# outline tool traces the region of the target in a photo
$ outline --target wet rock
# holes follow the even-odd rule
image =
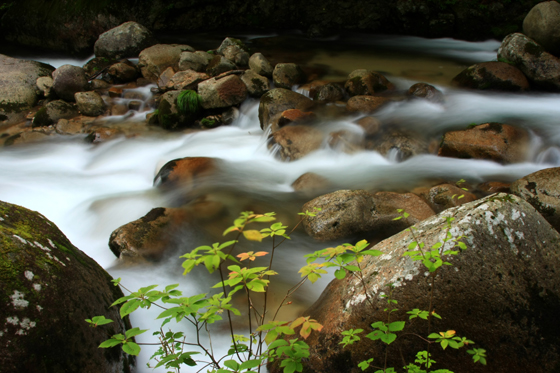
[[[556,167],[541,170],[526,176],[513,182],[510,188],[512,193],[522,198],[532,205],[556,230],[560,231],[560,168]]]
[[[312,112],[304,112],[298,109],[290,109],[283,111],[280,115],[278,119],[278,127],[283,127],[289,124],[307,124],[316,120],[316,115]]]
[[[387,319],[387,299],[380,296],[388,293],[387,283],[394,283],[390,298],[398,301],[398,311],[391,314],[391,321],[410,320],[406,312],[416,308],[425,310],[430,297],[431,282],[422,263],[403,256],[410,243],[417,240],[429,247],[442,241],[448,231],[456,237],[463,235],[467,248],[456,256],[444,258],[453,265],[441,267],[434,281],[434,308],[443,319],[431,319],[431,332],[451,330],[474,341],[477,348],[485,348],[493,354],[487,365],[473,364],[471,356],[463,351],[456,353],[436,348],[429,350],[438,364],[457,373],[497,372],[552,372],[559,363],[558,342],[560,325],[556,317],[560,292],[560,280],[556,274],[560,266],[560,254],[557,249],[560,236],[530,205],[518,197],[500,194],[451,209],[417,224],[413,236],[410,231],[404,231],[373,246],[385,254],[378,257],[372,257],[360,263],[371,305],[354,277],[348,276],[343,280],[332,281],[315,304],[304,313],[323,325],[321,332],[314,332],[305,340],[310,346],[310,357],[304,362],[304,370],[328,373],[350,373],[362,361],[369,358],[379,362],[385,361],[385,345],[362,337],[370,331],[372,323]],[[399,367],[414,360],[417,352],[425,349],[426,343],[417,338],[406,338],[402,333],[411,333],[426,337],[428,332],[427,322],[408,322],[397,340],[389,346],[387,367]],[[360,342],[346,348],[342,348],[340,330],[365,329]],[[446,217],[454,217],[448,230]],[[520,349],[527,353],[519,354]]]
[[[279,88],[275,88],[264,94],[261,98],[259,106],[259,119],[261,127],[264,130],[275,120],[278,115],[284,111],[290,109],[299,109],[303,111],[307,110],[313,106],[312,100],[305,96],[287,89]]]
[[[544,1],[535,5],[526,16],[523,22],[523,33],[545,48],[546,51],[557,56],[560,56],[560,4],[555,1]]]
[[[444,101],[444,97],[442,92],[433,86],[429,84],[420,82],[415,84],[411,86],[407,92],[407,95],[412,98],[421,98],[436,103],[440,103]]]
[[[208,64],[205,72],[211,76],[217,76],[225,72],[231,71],[237,69],[237,66],[231,61],[222,56],[214,56],[212,60]]]
[[[275,66],[273,71],[272,78],[274,83],[276,87],[280,88],[291,89],[292,86],[304,83],[306,81],[306,77],[304,72],[297,64],[291,63],[280,63]]]
[[[19,121],[24,120],[30,108],[36,104],[38,99],[38,95],[42,92],[37,85],[37,81],[39,77],[49,77],[54,69],[52,66],[37,62],[17,59],[0,54],[0,125],[9,125],[17,123]]]
[[[237,45],[232,45],[225,48],[222,53],[224,57],[238,66],[245,67],[248,65],[249,60],[250,56],[247,52]]]
[[[137,220],[126,224],[113,231],[109,240],[109,246],[112,252],[121,260],[126,262],[159,261],[164,258],[166,254],[173,253],[177,247],[178,236],[181,229],[185,227],[192,219],[186,210],[181,208],[160,208],[153,208],[149,213]]]
[[[74,101],[74,93],[86,91],[90,88],[84,70],[80,67],[66,64],[60,67],[52,73],[53,79],[53,89],[58,97],[66,101]]]
[[[249,65],[250,69],[260,75],[264,76],[268,78],[272,78],[273,68],[269,61],[260,53],[255,53],[250,57],[249,61]]]
[[[330,182],[323,177],[315,173],[311,172],[307,172],[302,175],[291,184],[291,186],[295,191],[305,193],[312,193],[314,192],[328,189],[330,186]]]
[[[139,73],[136,67],[129,61],[125,60],[125,62],[120,62],[112,65],[107,69],[107,74],[112,81],[117,84],[126,83],[134,81],[138,78]]]
[[[184,71],[180,71],[174,74],[171,78],[167,84],[167,89],[180,90],[197,90],[198,84],[210,78],[207,74],[197,72],[193,70],[186,70]]]
[[[90,116],[98,116],[104,114],[106,106],[102,98],[98,93],[93,91],[87,92],[79,92],[75,94],[75,99],[78,109],[83,115]]]
[[[49,134],[41,132],[31,131],[24,131],[26,132],[21,132],[8,137],[4,141],[4,146],[10,146],[30,144],[37,143],[44,141],[46,141],[50,138]]]
[[[510,63],[519,69],[527,78],[532,83],[537,87],[545,90],[560,91],[560,59],[545,51],[543,47],[525,35],[518,33],[508,35],[503,41],[498,51],[498,60]]]
[[[122,372],[134,370],[134,358],[124,353],[121,348],[99,349],[99,344],[107,339],[108,335],[123,334],[130,324],[122,320],[117,307],[110,307],[111,303],[124,295],[111,283],[112,277],[93,260],[73,245],[55,225],[40,214],[16,205],[0,202],[0,266],[1,298],[0,317],[0,363],[4,372],[30,372],[45,371],[84,372],[117,371]],[[84,320],[101,314],[115,322],[103,327],[91,328]]]
[[[91,143],[96,144],[108,141],[120,137],[125,133],[121,129],[114,127],[97,127],[86,136],[86,141]]]
[[[485,182],[478,185],[477,186],[477,190],[482,192],[487,195],[497,193],[510,193],[510,189],[511,183],[498,182],[492,181],[488,181],[490,182]]]
[[[182,194],[187,196],[197,189],[205,186],[210,178],[215,175],[218,168],[218,163],[214,158],[204,157],[188,157],[177,159],[167,162],[158,172],[154,179],[154,185],[161,188],[168,189],[176,189],[180,190]]]
[[[388,81],[386,77],[376,72],[363,69],[358,69],[350,73],[344,87],[350,96],[368,95],[372,95],[395,89],[394,85]]]
[[[202,105],[203,109],[221,108],[237,105],[243,102],[247,96],[247,87],[237,75],[230,75],[218,80],[216,78],[212,78],[203,82],[198,85],[198,93],[200,94],[202,101]]]
[[[458,87],[483,90],[514,91],[524,91],[530,88],[528,80],[519,69],[506,63],[493,61],[473,65],[464,70],[452,79],[452,83]]]
[[[460,205],[471,202],[477,199],[475,195],[456,186],[451,184],[440,184],[418,194],[427,201],[432,209],[437,213],[441,212],[449,208],[460,206]]]
[[[66,102],[62,100],[57,100],[50,102],[38,111],[33,119],[32,123],[33,127],[43,127],[51,125],[57,123],[59,119],[70,119],[79,115],[78,110],[75,105]]]
[[[347,103],[346,108],[349,112],[353,112],[372,113],[380,109],[384,105],[391,101],[391,99],[387,97],[379,96],[360,95],[358,96],[354,96],[349,99]]]
[[[52,77],[48,76],[42,76],[44,77],[39,77],[36,82],[36,84],[43,97],[48,98],[52,98],[54,95],[53,85],[53,81]]]
[[[246,70],[241,77],[241,79],[245,84],[247,86],[248,94],[252,97],[260,98],[263,94],[270,90],[270,84],[269,79],[265,77],[256,73],[255,71],[251,70]]]
[[[211,59],[206,58],[199,53],[193,52],[186,51],[188,52],[182,52],[180,56],[180,60],[178,66],[180,71],[187,70],[193,70],[197,72],[204,72],[206,69],[210,60],[212,59],[212,56],[205,52]]]
[[[175,71],[179,70],[179,64],[181,53],[187,51],[195,52],[193,48],[187,45],[171,44],[157,44],[145,49],[140,53],[139,58],[138,68],[140,68],[143,77],[154,83],[156,83],[160,74],[171,66]]]
[[[157,42],[149,29],[135,22],[127,22],[107,31],[100,35],[94,46],[94,52],[96,57],[105,57],[111,59],[118,59],[130,57],[137,57],[141,51],[157,43]]]
[[[486,159],[501,163],[512,163],[525,161],[528,153],[529,139],[528,133],[523,129],[517,128],[506,124],[494,123],[486,123],[464,130],[447,132],[444,136],[439,150],[438,155],[443,157]]]
[[[194,117],[196,113],[190,113],[180,112],[177,103],[177,98],[182,91],[174,90],[166,92],[162,96],[158,108],[158,120],[160,127],[161,127],[167,130],[174,130],[191,125],[194,121]]]
[[[299,159],[320,148],[324,137],[321,131],[309,126],[297,125],[284,127],[273,133],[268,147],[278,151],[278,156],[285,161],[293,161]]]
[[[345,96],[345,92],[341,85],[334,83],[328,83],[317,88],[314,96],[314,100],[326,102],[334,102],[343,100]]]
[[[398,162],[406,160],[416,155],[428,153],[428,145],[421,135],[410,132],[406,132],[401,130],[390,130],[373,139],[366,142],[366,149],[370,150],[374,150],[391,159]]]
[[[63,135],[73,135],[81,133],[83,128],[83,123],[80,121],[71,120],[65,119],[61,119],[56,123],[55,128],[56,132]]]
[[[211,115],[205,117],[200,120],[200,123],[201,127],[206,128],[215,128],[223,124],[223,119],[222,115]]]
[[[341,131],[331,132],[329,135],[328,143],[330,147],[338,151],[348,153],[352,153],[363,150],[365,147],[365,139],[363,133],[354,131],[344,130],[339,130]]]
[[[374,136],[380,132],[381,128],[381,121],[375,117],[367,116],[356,121],[356,124],[362,128],[364,132],[365,136]]]

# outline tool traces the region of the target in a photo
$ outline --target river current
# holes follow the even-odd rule
[[[73,243],[131,288],[154,284],[181,283],[184,291],[191,294],[205,291],[206,277],[181,277],[181,260],[175,256],[157,265],[127,267],[118,265],[107,244],[111,232],[120,226],[143,216],[153,207],[167,206],[168,198],[153,189],[153,180],[159,168],[172,159],[193,156],[216,157],[226,164],[227,174],[216,188],[234,198],[239,194],[280,207],[285,202],[296,206],[301,197],[295,197],[290,185],[303,173],[314,172],[335,183],[339,189],[409,190],[431,180],[466,180],[472,185],[486,181],[511,181],[543,168],[560,166],[560,95],[545,93],[510,94],[466,91],[450,87],[450,79],[472,63],[495,60],[499,42],[491,40],[477,43],[446,39],[431,40],[412,37],[370,36],[357,35],[310,41],[297,35],[261,37],[247,35],[242,36],[254,50],[272,53],[284,62],[295,62],[322,69],[326,79],[343,80],[353,69],[362,68],[383,72],[399,89],[405,90],[418,81],[430,82],[443,92],[446,98],[442,105],[420,100],[393,102],[374,115],[382,121],[398,121],[399,126],[438,139],[445,131],[464,128],[471,123],[502,122],[529,129],[532,137],[532,151],[524,163],[501,165],[490,161],[444,158],[429,154],[420,155],[401,162],[390,156],[385,157],[373,151],[361,151],[348,154],[327,146],[295,162],[281,162],[270,152],[258,119],[258,100],[248,100],[240,108],[240,117],[231,125],[195,133],[153,137],[121,138],[94,145],[84,142],[84,136],[58,137],[49,142],[27,146],[5,147],[0,150],[0,199],[38,211],[55,223]],[[303,263],[302,254],[324,247],[296,233],[297,244],[287,245],[278,259],[276,270],[285,273],[281,280],[286,283],[299,276],[296,267]],[[326,279],[322,284],[304,289],[294,314],[308,306],[316,299],[326,284]],[[153,320],[159,311],[152,310],[132,317],[133,324],[143,329],[158,326]],[[342,128],[359,133],[360,129],[352,123],[356,118],[335,119],[321,125],[328,130]],[[208,236],[195,231],[184,231],[184,250],[190,250]],[[59,66],[66,63],[81,65],[86,61],[33,55],[33,59]],[[138,360],[138,372],[153,371],[145,366],[154,349],[146,346]],[[109,125],[120,126],[121,118],[113,118]],[[137,339],[143,341],[151,339],[151,331]],[[141,121],[146,113],[136,116]]]

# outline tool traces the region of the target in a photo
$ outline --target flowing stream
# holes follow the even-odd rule
[[[513,94],[464,91],[449,87],[450,79],[471,63],[495,60],[499,43],[495,41],[473,43],[447,39],[432,40],[408,37],[382,37],[355,35],[311,42],[297,35],[259,37],[245,35],[245,40],[257,51],[268,51],[286,62],[296,62],[321,69],[329,79],[343,80],[350,71],[360,68],[382,71],[400,89],[406,89],[420,80],[436,85],[446,95],[445,103],[435,104],[419,100],[394,102],[375,115],[382,121],[398,122],[399,126],[438,140],[445,131],[464,128],[471,123],[500,122],[527,128],[532,135],[532,150],[524,163],[501,165],[490,161],[444,158],[429,154],[420,155],[401,162],[372,151],[361,151],[348,154],[327,146],[295,162],[281,162],[270,152],[258,121],[258,100],[248,100],[240,108],[240,117],[231,125],[194,133],[136,138],[121,138],[94,145],[83,142],[83,136],[53,138],[50,142],[25,146],[6,147],[0,150],[0,199],[39,211],[56,224],[74,244],[132,289],[152,284],[166,285],[180,282],[185,293],[194,294],[205,291],[209,279],[200,272],[191,278],[181,276],[181,260],[174,256],[156,265],[119,266],[107,243],[111,232],[120,226],[141,217],[154,207],[167,206],[169,197],[153,189],[153,180],[159,168],[170,160],[191,156],[215,157],[223,161],[224,175],[215,187],[218,197],[228,201],[232,210],[243,205],[240,201],[255,201],[282,211],[298,209],[304,199],[292,191],[291,183],[306,172],[314,172],[334,183],[339,188],[406,191],[434,180],[466,180],[473,185],[485,181],[512,181],[540,169],[560,165],[560,95],[539,93]],[[302,255],[324,247],[297,232],[292,242],[280,251],[275,269],[283,274],[276,296],[281,298],[303,262]],[[183,252],[214,238],[201,228],[182,231]],[[293,306],[293,315],[309,306],[318,296],[326,284],[326,280],[319,285],[305,288]],[[352,123],[356,118],[330,120],[320,126],[327,132],[341,128],[358,133],[362,130]],[[134,325],[155,330],[157,309],[131,317]],[[146,345],[138,360],[138,372],[151,371],[146,364],[154,349]],[[56,66],[68,63],[83,65],[83,61],[33,57]],[[118,126],[123,118],[110,118],[109,125]],[[142,342],[152,339],[150,331],[137,339]],[[215,346],[228,342],[225,335],[222,341],[213,340]]]

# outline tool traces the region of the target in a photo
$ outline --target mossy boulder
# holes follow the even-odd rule
[[[119,348],[101,349],[97,346],[111,335],[125,332],[127,325],[120,317],[117,307],[109,307],[113,301],[123,296],[122,292],[111,283],[112,277],[93,260],[73,245],[63,233],[51,222],[40,214],[19,206],[0,201],[0,292],[0,370],[7,372],[86,372],[90,373],[107,372],[131,372],[135,361]],[[115,321],[105,327],[91,328],[84,319],[102,315]]]
[[[130,57],[137,57],[142,50],[151,46],[157,43],[150,30],[143,26],[135,22],[130,21],[122,24],[101,34],[96,42],[94,46],[94,52],[96,57],[105,57],[111,59],[118,59]]]

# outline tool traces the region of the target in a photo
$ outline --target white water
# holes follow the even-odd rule
[[[447,179],[452,181],[463,178],[472,183],[495,180],[511,181],[543,168],[560,165],[560,94],[526,94],[520,95],[477,93],[441,88],[446,94],[446,102],[440,106],[418,100],[391,104],[377,115],[382,121],[395,120],[402,126],[437,138],[446,130],[462,128],[471,123],[498,121],[516,125],[532,130],[534,149],[527,162],[504,166],[490,161],[443,158],[432,155],[421,155],[400,163],[369,150],[345,155],[326,146],[298,161],[287,163],[275,159],[268,149],[258,122],[256,101],[247,101],[241,108],[241,117],[231,125],[193,134],[164,138],[123,138],[96,145],[86,144],[81,137],[60,137],[51,142],[27,147],[4,148],[0,150],[0,199],[39,211],[56,224],[74,244],[94,259],[115,277],[123,277],[123,283],[134,289],[151,284],[167,284],[181,282],[186,293],[193,294],[206,290],[200,283],[181,276],[180,260],[174,259],[153,267],[114,268],[115,260],[107,245],[111,232],[118,227],[143,216],[153,207],[165,206],[167,199],[152,188],[152,181],[159,168],[172,159],[191,156],[204,156],[222,159],[227,163],[224,190],[231,187],[277,201],[290,198],[292,182],[305,172],[315,172],[334,182],[339,188],[398,189],[409,189],[427,180]],[[303,239],[303,248],[288,246],[279,258],[278,270],[288,271],[286,278],[298,278],[293,260],[301,260],[302,253],[318,248]],[[480,44],[437,40],[432,46],[443,55],[453,54],[458,49],[463,53],[488,53],[488,45],[496,49],[495,43]],[[152,321],[159,311],[151,310],[146,314],[132,316],[133,324],[143,329],[158,326]],[[327,132],[340,127],[360,131],[350,119],[326,123],[322,126]],[[145,347],[138,360],[138,372],[150,371],[145,365],[153,349]],[[309,302],[319,295],[321,287],[304,291]],[[407,87],[415,82],[397,77],[390,79],[402,87]],[[185,232],[185,248],[196,238],[196,232]],[[152,337],[150,332],[137,339],[143,341]]]

